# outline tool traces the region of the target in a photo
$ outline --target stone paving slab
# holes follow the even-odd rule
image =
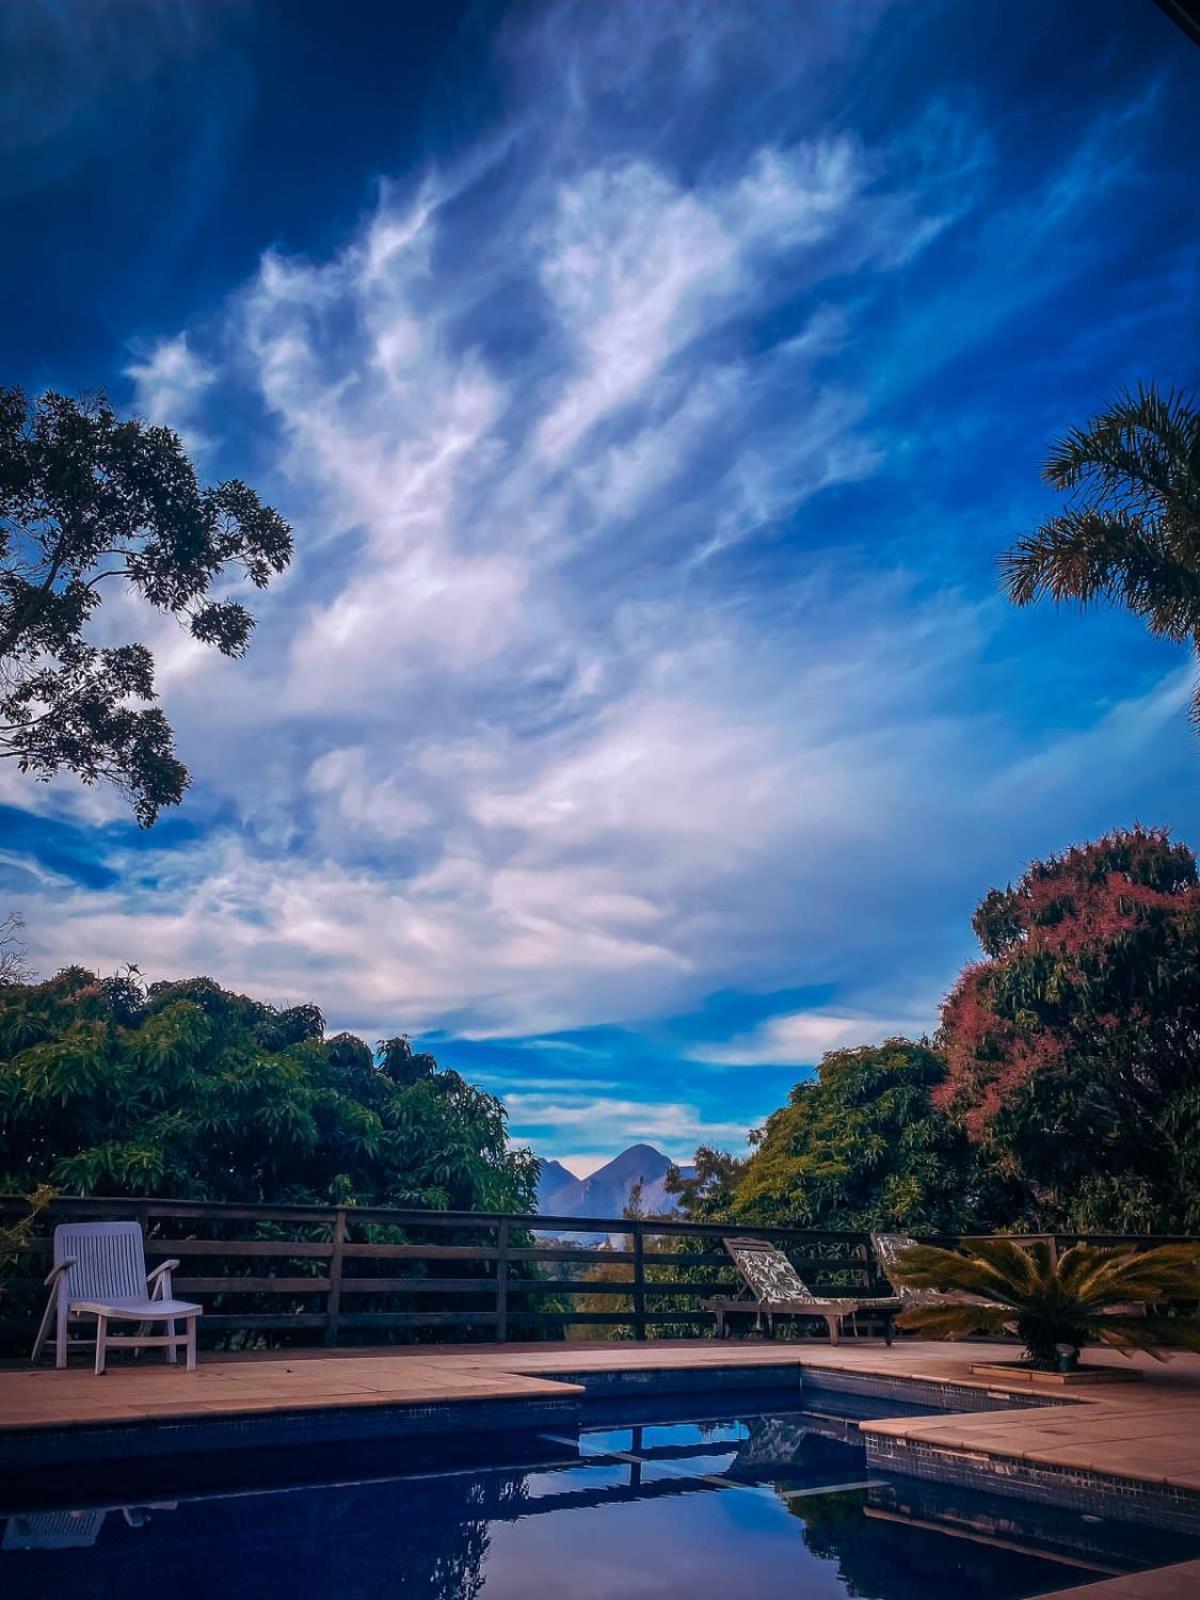
[[[1200,1561],[1194,1561],[1057,1591],[1042,1600],[1195,1600],[1200,1594]]]

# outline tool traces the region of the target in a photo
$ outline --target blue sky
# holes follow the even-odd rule
[[[1049,508],[1037,474],[1046,442],[1130,380],[1196,384],[1200,290],[1195,153],[1200,146],[1200,53],[1147,1],[1006,4],[438,5],[27,0],[0,20],[14,93],[1,114],[7,382],[107,391],[119,405],[179,428],[208,478],[245,475],[296,524],[297,562],[266,599],[249,660],[220,661],[130,602],[107,607],[105,637],[147,637],[194,786],[181,810],[140,836],[112,794],[0,775],[0,889],[25,915],[36,965],[138,963],[150,978],[201,972],[281,1004],[316,999],[334,1027],[413,1034],[508,1100],[515,1135],[581,1166],[643,1137],[682,1158],[700,1139],[736,1147],[825,1048],[933,1025],[939,999],[971,952],[970,911],[1036,855],[1138,818],[1198,844],[1196,740],[1185,723],[1191,664],[1117,614],[1014,613],[996,593],[996,554]]]

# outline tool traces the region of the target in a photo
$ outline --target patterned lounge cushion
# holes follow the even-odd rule
[[[759,1302],[796,1302],[815,1303],[815,1298],[783,1253],[772,1246],[753,1240],[725,1239],[726,1247],[755,1297]]]

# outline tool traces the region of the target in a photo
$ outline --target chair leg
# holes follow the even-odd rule
[[[106,1368],[106,1340],[107,1318],[103,1316],[98,1316],[97,1323],[95,1362],[95,1375],[104,1375]]]
[[[196,1368],[196,1330],[197,1318],[193,1316],[187,1319],[186,1370],[192,1373]]]
[[[57,1295],[56,1316],[56,1344],[55,1365],[58,1370],[67,1367],[68,1343],[68,1311],[69,1303],[61,1286]]]
[[[57,1309],[59,1292],[57,1283],[49,1297],[39,1326],[32,1353],[31,1362],[36,1363],[39,1359]]]
[[[839,1319],[834,1315],[829,1315],[825,1317],[831,1345],[838,1346],[840,1336]]]
[[[177,1347],[173,1343],[166,1346],[166,1357],[169,1364],[176,1364],[178,1357]],[[167,1334],[173,1339],[176,1334],[176,1322],[173,1320],[169,1320],[166,1326]],[[189,1319],[189,1321],[194,1321],[194,1319]]]

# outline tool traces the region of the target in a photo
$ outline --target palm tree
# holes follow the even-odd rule
[[[1168,1303],[1200,1301],[1200,1245],[1169,1245],[1143,1251],[1078,1244],[1056,1259],[1046,1242],[1023,1247],[1006,1238],[977,1240],[956,1251],[916,1244],[897,1259],[892,1281],[913,1288],[971,1295],[973,1299],[915,1306],[901,1314],[897,1326],[940,1338],[961,1338],[973,1332],[999,1333],[1013,1326],[1025,1344],[1028,1361],[1036,1368],[1054,1369],[1059,1345],[1069,1346],[1076,1355],[1084,1343],[1105,1343],[1126,1353],[1142,1349],[1158,1359],[1160,1350],[1171,1347],[1200,1350],[1200,1324],[1190,1316],[1171,1315]]]
[[[1116,602],[1145,620],[1152,634],[1200,648],[1200,410],[1191,398],[1174,389],[1161,393],[1152,385],[1125,391],[1085,428],[1074,428],[1053,446],[1044,467],[1045,480],[1071,498],[1066,508],[1013,546],[1001,559],[1001,572],[1011,600],[1022,606],[1041,599]],[[1200,688],[1193,697],[1193,719],[1200,722]]]

